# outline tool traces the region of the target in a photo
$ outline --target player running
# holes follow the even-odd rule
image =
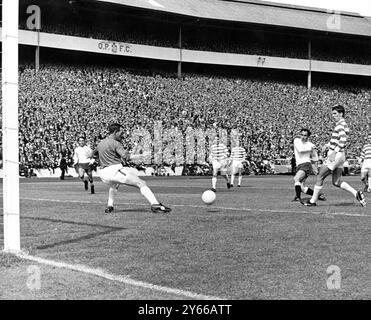
[[[345,110],[343,106],[339,105],[332,108],[332,116],[336,123],[330,142],[330,149],[326,160],[320,169],[317,179],[312,198],[303,204],[307,206],[316,206],[317,201],[325,179],[328,175],[332,174],[332,181],[333,185],[351,193],[359,202],[364,207],[366,207],[366,200],[361,190],[357,191],[347,183],[341,181],[342,172],[345,159],[345,149],[349,128],[344,118]]]
[[[145,182],[136,175],[123,167],[122,161],[128,160],[132,157],[124,147],[121,142],[124,135],[123,127],[119,124],[113,124],[108,127],[109,135],[107,138],[100,142],[94,152],[94,157],[99,156],[99,161],[101,166],[100,177],[103,182],[109,185],[108,205],[104,212],[111,213],[114,211],[114,202],[118,189],[119,185],[123,184],[139,188],[141,193],[148,201],[151,205],[152,212],[157,213],[167,213],[171,211],[171,209],[158,202],[155,196]]]
[[[92,149],[86,145],[85,137],[79,137],[78,142],[79,146],[75,148],[73,158],[75,166],[76,171],[78,174],[80,179],[84,182],[84,186],[85,190],[88,190],[88,181],[90,182],[91,194],[95,194],[93,177],[92,170],[93,170],[92,166],[95,161],[92,156]]]
[[[296,173],[294,177],[294,181],[295,195],[293,201],[298,201],[302,202],[301,197],[302,192],[309,195],[313,195],[313,189],[305,186],[304,184],[307,178],[313,173],[316,175],[318,174],[318,156],[316,148],[314,144],[309,141],[311,133],[309,129],[303,128],[300,132],[301,138],[294,138],[294,149],[296,165]],[[325,200],[325,196],[323,194],[319,194],[319,200]],[[312,167],[312,160],[315,163]]]
[[[362,164],[361,171],[361,180],[365,185],[364,192],[371,192],[371,133],[369,133],[368,136],[368,142],[363,146],[361,154],[361,160]]]
[[[225,144],[224,144],[220,142],[218,137],[216,137],[210,149],[210,154],[209,159],[212,164],[213,168],[212,187],[212,191],[216,192],[217,175],[220,170],[221,173],[227,182],[227,188],[230,189],[231,185],[230,186],[229,178],[227,173],[228,165],[228,150]]]
[[[241,185],[242,179],[242,175],[243,163],[247,163],[246,156],[247,156],[246,152],[244,148],[239,146],[237,146],[232,148],[231,153],[231,181],[231,185],[229,186],[233,187],[234,185],[234,179],[236,174],[238,173],[238,185],[236,186],[240,187]]]

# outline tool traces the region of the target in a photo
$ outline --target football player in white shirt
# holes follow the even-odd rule
[[[304,184],[307,178],[313,173],[316,175],[318,174],[318,156],[315,145],[308,140],[311,134],[310,129],[303,128],[300,132],[300,138],[294,138],[294,149],[296,164],[296,173],[294,178],[295,194],[293,201],[301,201],[301,192],[305,193],[309,195],[313,195],[313,189],[305,186]],[[325,196],[320,193],[319,200],[325,200]],[[312,167],[312,160],[315,163]]]
[[[93,178],[92,171],[92,166],[95,161],[93,157],[93,152],[90,147],[86,145],[85,138],[81,136],[78,138],[78,142],[79,146],[75,148],[73,158],[75,166],[76,171],[78,174],[80,179],[84,182],[84,186],[85,190],[88,190],[88,181],[90,182],[91,190],[91,194],[95,193]]]

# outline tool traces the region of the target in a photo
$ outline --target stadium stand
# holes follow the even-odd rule
[[[181,26],[182,48],[196,50],[282,57],[308,59],[308,40],[312,39],[312,59],[326,61],[365,64],[371,64],[371,48],[369,40],[363,37],[371,27],[368,20],[353,14],[343,15],[342,20],[342,31],[345,23],[349,28],[348,32],[353,33],[357,36],[350,38],[344,35],[308,34],[300,30],[272,29],[272,25],[276,19],[278,24],[296,23],[297,28],[302,23],[300,17],[307,19],[304,27],[308,28],[311,19],[314,27],[315,22],[323,21],[319,25],[326,25],[329,14],[323,11],[266,5],[255,1],[244,3],[234,1],[202,0],[220,6],[226,6],[232,10],[236,5],[241,9],[249,8],[256,10],[262,15],[269,14],[270,20],[267,15],[265,23],[270,22],[270,26],[242,25],[231,22],[227,20],[215,22],[209,20],[201,21],[195,18],[171,18],[157,14],[147,14],[142,11],[138,12],[133,7],[108,8],[104,7],[98,14],[91,7],[79,2],[70,6],[64,6],[56,14],[56,9],[47,2],[39,0],[43,14],[41,31],[43,32],[106,40],[175,48],[179,47],[179,27]],[[20,21],[20,29],[27,29],[26,22],[27,16],[23,15]],[[220,7],[217,11],[214,7],[214,11],[210,9],[210,15],[215,11],[222,12]],[[357,45],[357,52],[351,49]],[[194,15],[202,15],[201,13],[193,12]],[[185,2],[180,7],[187,7]],[[276,14],[281,20],[277,18],[273,19]]]

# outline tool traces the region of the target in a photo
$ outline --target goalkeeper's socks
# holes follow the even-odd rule
[[[110,187],[109,190],[109,196],[108,203],[108,207],[113,207],[114,202],[116,194],[117,194],[117,188],[115,187]]]
[[[148,186],[144,186],[140,188],[140,190],[141,194],[148,200],[151,205],[158,204],[159,204],[155,196],[151,190]]]

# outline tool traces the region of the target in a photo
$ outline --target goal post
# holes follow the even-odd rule
[[[16,252],[20,251],[20,221],[19,198],[19,162],[18,97],[18,28],[19,0],[3,0],[2,3],[2,99],[2,136],[3,168],[3,216],[4,238],[4,252]]]

